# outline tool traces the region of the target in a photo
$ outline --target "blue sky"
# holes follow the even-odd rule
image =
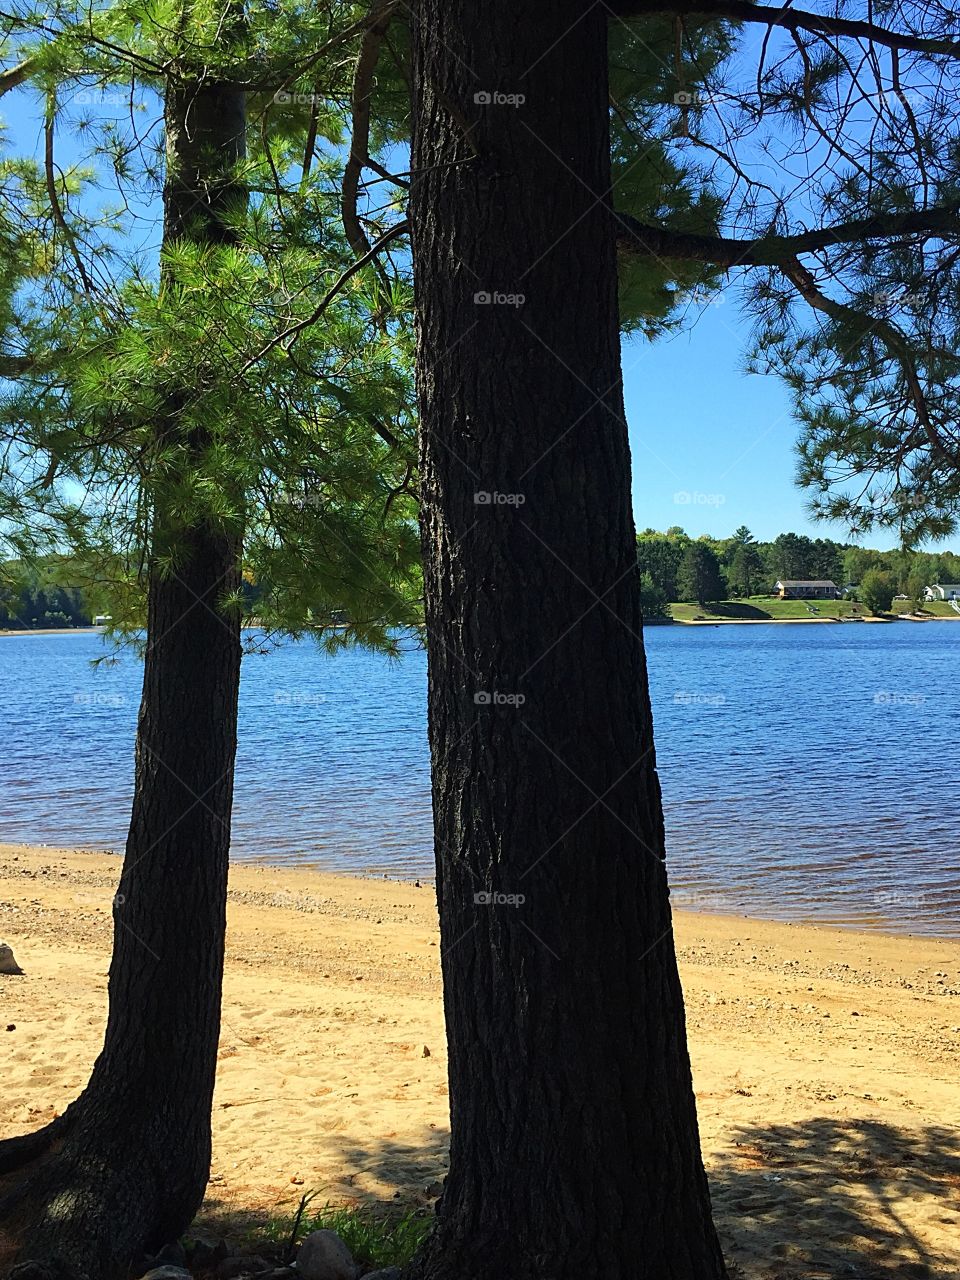
[[[638,529],[682,525],[691,535],[725,536],[745,523],[759,540],[767,540],[786,530],[848,541],[844,526],[811,520],[805,509],[806,495],[794,484],[794,444],[797,432],[786,387],[773,376],[747,375],[741,371],[749,336],[747,322],[739,315],[735,295],[729,293],[721,305],[705,306],[695,324],[677,336],[651,344],[639,336],[624,342],[623,360],[626,404],[634,466],[634,509]]]

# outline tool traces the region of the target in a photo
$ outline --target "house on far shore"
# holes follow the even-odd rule
[[[927,601],[943,601],[960,600],[960,584],[935,584],[924,589],[924,599]]]
[[[775,589],[780,599],[837,599],[840,593],[835,583],[830,580],[778,580],[775,585]]]

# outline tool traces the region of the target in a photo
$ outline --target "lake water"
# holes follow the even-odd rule
[[[652,627],[646,633],[660,768],[665,796],[670,874],[677,906],[960,937],[960,714],[960,622],[786,626]],[[328,658],[307,642],[244,659],[233,856],[411,877],[432,875],[428,757],[425,736],[425,655],[414,651],[397,664],[359,651]],[[132,784],[132,754],[141,672],[135,657],[95,670],[90,661],[105,650],[98,635],[0,637],[0,840],[122,849]]]

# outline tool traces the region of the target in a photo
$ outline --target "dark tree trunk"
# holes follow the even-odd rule
[[[123,1277],[139,1256],[181,1234],[201,1203],[209,1172],[211,1106],[218,1042],[225,930],[225,910],[241,649],[238,612],[224,608],[224,596],[240,590],[240,531],[199,515],[184,525],[164,499],[162,487],[155,491],[153,544],[148,583],[148,636],[136,750],[135,793],[123,868],[114,908],[115,924],[105,1043],[84,1093],[46,1133],[0,1145],[0,1170],[26,1166],[24,1179],[0,1203],[0,1224],[24,1262],[13,1272],[20,1278],[84,1274],[93,1280]],[[184,236],[210,243],[227,242],[232,234],[222,220],[226,206],[244,198],[233,171],[243,153],[244,101],[233,89],[171,89],[166,112],[169,168],[165,196],[165,242]],[[170,411],[158,428],[158,441],[178,436],[195,459],[209,443],[202,431],[186,429],[177,411],[188,403],[189,389],[171,388]]]
[[[724,1274],[701,1158],[664,862],[663,820],[642,641],[627,436],[622,399],[607,117],[606,9],[572,0],[537,6],[524,0],[419,0],[415,30],[413,227],[419,332],[423,516],[430,669],[429,707],[452,1124],[451,1162],[432,1238],[410,1270],[420,1280],[719,1280]],[[522,304],[474,301],[479,292],[526,295]],[[520,106],[475,96],[525,94]],[[484,902],[488,894],[523,895],[523,902]]]

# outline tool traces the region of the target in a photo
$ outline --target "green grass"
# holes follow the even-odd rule
[[[318,1210],[306,1209],[298,1221],[296,1213],[292,1212],[247,1225],[243,1233],[243,1247],[268,1257],[282,1258],[294,1237],[298,1243],[313,1230],[333,1229],[349,1248],[355,1260],[366,1269],[405,1265],[432,1228],[433,1211],[392,1206],[372,1206],[346,1207],[327,1204]]]
[[[948,601],[936,601],[934,602],[925,602],[921,607],[921,613],[933,617],[939,617],[956,618],[960,617],[951,607]],[[893,613],[902,614],[911,612],[913,607],[910,601],[894,600],[893,605]]]
[[[748,599],[738,599],[711,603],[704,607],[686,602],[676,602],[668,606],[669,613],[675,621],[689,621],[701,618],[709,621],[801,619],[817,617],[828,618],[870,616],[864,605],[848,600],[783,600],[768,596],[755,596]],[[960,618],[947,601],[924,603],[921,611],[923,615],[934,618]],[[909,600],[894,600],[891,613],[896,616],[913,612],[913,606]],[[808,605],[817,610],[815,614]]]
[[[712,603],[704,607],[688,603],[673,603],[668,607],[674,620],[687,621],[700,617],[710,620],[758,620],[799,619],[819,617],[830,618],[863,616],[867,613],[863,606],[848,600],[783,600],[769,596],[755,596],[748,599],[739,599]]]

